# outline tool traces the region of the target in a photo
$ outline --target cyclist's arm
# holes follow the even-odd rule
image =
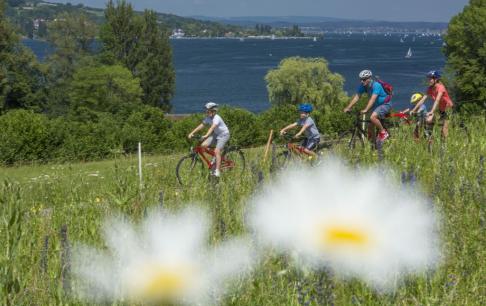
[[[214,130],[217,126],[217,124],[212,124],[211,126],[203,137],[205,139],[209,137],[213,132]]]
[[[201,123],[201,124],[196,127],[189,135],[188,138],[192,138],[194,135],[196,133],[202,129],[204,128],[204,124]]]
[[[295,136],[297,138],[301,136],[310,125],[306,124],[304,124],[300,130]]]
[[[378,96],[377,94],[372,94],[371,98],[370,98],[368,103],[366,107],[361,111],[364,113],[368,112],[372,107],[376,100]]]
[[[346,112],[350,111],[353,106],[359,101],[360,97],[360,95],[359,94],[355,94],[354,96],[347,107],[344,110],[344,112]]]
[[[280,134],[284,134],[287,130],[291,129],[297,126],[297,123],[293,123],[289,125],[284,128],[280,131]]]
[[[432,108],[430,112],[428,113],[433,114],[437,108],[438,105],[444,93],[443,92],[439,92],[437,95],[436,99],[435,100]]]
[[[427,98],[427,97],[425,94],[422,98],[416,105],[412,110],[411,112],[414,113],[418,112],[417,111],[421,106],[422,105],[423,105]]]

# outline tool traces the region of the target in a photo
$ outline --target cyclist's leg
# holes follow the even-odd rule
[[[201,147],[206,148],[208,148],[214,146],[216,142],[216,137],[215,139],[214,135],[211,135],[205,140],[201,143]],[[204,154],[204,157],[205,159],[208,158],[208,154]],[[208,160],[211,160],[211,156],[210,155]]]
[[[216,147],[214,151],[215,152],[216,160],[216,170],[215,175],[218,176],[219,176],[220,171],[221,167],[221,154],[224,147],[228,141],[230,137],[229,133],[224,135],[219,135],[216,139]]]
[[[318,145],[320,141],[320,139],[319,138],[311,139],[307,139],[307,137],[301,145],[303,148],[303,152],[310,156],[314,157],[312,158],[317,158],[317,153],[313,151]]]
[[[388,133],[385,128],[384,128],[382,123],[381,120],[384,120],[387,115],[391,112],[391,105],[390,103],[386,103],[379,106],[374,109],[370,118],[370,121],[378,128],[379,132],[378,138],[382,141],[384,141],[387,137],[388,139]]]
[[[391,105],[388,103],[379,106],[375,108],[372,112],[370,119],[374,126],[378,128],[380,132],[384,130],[381,120],[384,120],[386,116],[390,113],[391,109]]]
[[[447,138],[448,134],[449,117],[450,113],[449,109],[445,109],[447,110],[441,111],[439,112],[440,116],[439,117],[439,122],[442,124],[441,135],[443,139]]]

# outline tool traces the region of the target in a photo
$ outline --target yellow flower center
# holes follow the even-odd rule
[[[148,264],[137,272],[137,277],[138,281],[134,284],[136,287],[134,292],[137,297],[150,300],[165,301],[175,302],[185,294],[190,287],[193,280],[191,277],[190,269],[188,267],[178,266],[165,266],[158,264]]]
[[[153,272],[153,274],[150,279],[147,283],[145,287],[145,293],[149,296],[156,296],[160,294],[167,295],[172,295],[180,292],[184,289],[187,284],[187,280],[186,276],[181,273],[176,271],[164,270],[163,268],[159,268],[158,271]]]
[[[345,247],[364,248],[370,245],[370,240],[369,232],[362,228],[355,226],[341,226],[334,225],[332,226],[326,226],[320,229],[320,233],[318,239],[319,244],[327,249],[335,249]]]

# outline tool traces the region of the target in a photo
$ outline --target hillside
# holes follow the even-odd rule
[[[87,7],[81,4],[75,5],[69,4],[53,3],[37,0],[21,1],[23,0],[9,0],[7,8],[6,14],[10,19],[19,29],[22,35],[32,38],[45,38],[47,31],[46,25],[50,20],[54,20],[58,14],[65,12],[72,13],[85,13],[92,20],[100,25],[104,20],[104,14],[103,9]],[[181,17],[173,14],[157,13],[160,24],[164,26],[170,31],[177,29],[182,29],[186,36],[193,37],[219,37],[227,35],[240,35],[245,31],[241,26],[235,25],[227,25],[219,22],[198,20],[193,18]]]

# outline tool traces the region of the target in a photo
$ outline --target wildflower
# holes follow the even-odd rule
[[[79,278],[86,283],[91,283],[96,292],[85,290],[80,293],[82,297],[95,299],[101,295],[105,300],[129,300],[133,302],[192,304],[209,304],[223,293],[228,280],[245,272],[251,265],[250,249],[241,241],[229,241],[216,248],[208,249],[204,246],[209,228],[206,216],[200,210],[188,210],[178,215],[171,215],[160,213],[151,214],[138,228],[126,221],[114,220],[105,225],[105,238],[109,250],[108,255],[87,247],[80,247],[75,253],[74,271]]]
[[[102,199],[100,197],[96,197],[95,200],[96,203],[101,203]]]
[[[295,170],[288,172],[253,200],[253,207],[249,216],[250,224],[261,241],[289,254],[298,253],[298,262],[316,269],[330,267],[335,274],[347,277],[358,277],[378,288],[390,288],[396,277],[405,272],[414,272],[432,266],[436,261],[438,254],[437,240],[434,215],[427,206],[427,201],[409,190],[403,190],[393,184],[378,171],[355,172],[332,160],[327,160],[318,168],[303,172]]]

